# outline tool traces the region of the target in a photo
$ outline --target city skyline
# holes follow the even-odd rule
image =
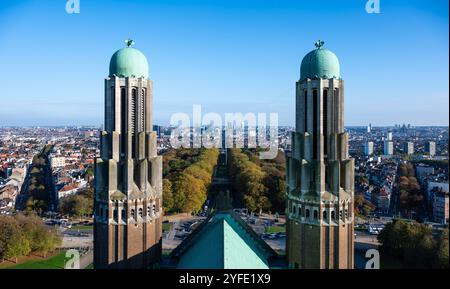
[[[100,125],[104,116],[98,113],[103,105],[103,89],[100,84],[106,73],[104,63],[108,60],[104,57],[125,46],[123,42],[128,36],[136,40],[136,47],[149,56],[150,75],[155,82],[155,124],[167,125],[172,113],[180,112],[191,113],[193,104],[201,104],[206,112],[279,112],[279,125],[294,126],[295,87],[291,84],[298,80],[301,56],[314,49],[313,43],[319,38],[325,40],[325,46],[347,60],[342,66],[342,75],[347,84],[346,103],[347,127],[368,125],[381,126],[410,123],[414,126],[448,126],[448,1],[402,1],[381,1],[381,14],[368,14],[365,10],[365,1],[338,2],[285,1],[278,5],[271,1],[262,3],[253,1],[195,1],[190,3],[153,1],[144,3],[137,1],[81,1],[81,13],[68,15],[63,7],[65,3],[21,1],[0,4],[0,59],[8,69],[0,71],[0,78],[6,80],[1,95],[0,122],[1,126],[59,126]],[[126,19],[114,27],[115,33],[104,33],[115,23],[113,19]],[[21,76],[31,74],[25,86]],[[140,11],[131,15],[130,8],[140,7]],[[322,17],[328,21],[318,21]]]

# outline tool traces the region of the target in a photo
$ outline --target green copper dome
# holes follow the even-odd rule
[[[340,78],[340,68],[339,61],[337,57],[334,53],[329,50],[322,48],[324,42],[319,40],[315,44],[317,48],[306,55],[303,59],[301,65],[301,75],[300,79],[313,78]]]
[[[149,78],[149,73],[148,62],[144,54],[138,50],[131,47],[130,46],[135,42],[131,41],[127,41],[128,47],[121,49],[114,53],[111,59],[110,63],[109,76],[128,77],[132,77],[141,78],[139,77]]]

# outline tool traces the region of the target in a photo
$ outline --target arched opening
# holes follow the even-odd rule
[[[143,208],[139,208],[138,211],[139,217],[142,218],[143,216]]]
[[[310,217],[310,210],[308,209],[306,209],[305,213],[305,217],[308,218]]]
[[[327,216],[328,218],[327,213],[327,212],[324,208],[323,213],[323,220],[327,220]]]
[[[313,212],[313,217],[315,220],[318,219],[318,212],[319,211],[315,210]]]
[[[131,209],[131,215],[132,219],[136,219],[135,209]]]

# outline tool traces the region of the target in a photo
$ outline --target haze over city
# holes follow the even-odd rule
[[[129,37],[136,40],[136,48],[140,49],[149,57],[150,75],[154,82],[155,124],[167,125],[172,114],[177,112],[192,113],[192,104],[201,104],[205,112],[216,112],[222,114],[229,112],[279,112],[279,125],[294,126],[295,90],[294,83],[298,80],[301,57],[314,48],[313,43],[319,38],[325,41],[324,47],[332,49],[344,60],[341,67],[342,76],[346,79],[346,126],[367,125],[381,126],[408,123],[416,126],[427,125],[448,125],[448,49],[448,1],[381,1],[381,14],[367,14],[364,1],[189,1],[80,1],[81,14],[66,14],[64,1],[3,1],[0,5],[0,60],[5,69],[1,69],[2,89],[0,96],[0,126],[76,125],[100,125],[103,120],[103,79],[107,76],[109,56],[116,50],[125,46],[124,40]]]

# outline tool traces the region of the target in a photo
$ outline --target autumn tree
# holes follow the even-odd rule
[[[170,180],[168,179],[163,179],[163,206],[167,212],[168,212],[172,211],[174,204],[174,200],[172,190],[172,184]]]

